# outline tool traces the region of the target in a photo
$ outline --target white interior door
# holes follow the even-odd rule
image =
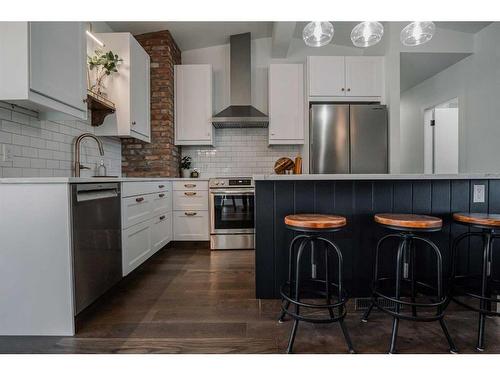
[[[434,113],[435,124],[434,129],[434,173],[439,174],[454,174],[458,173],[458,157],[459,153],[458,146],[458,108],[435,108]]]

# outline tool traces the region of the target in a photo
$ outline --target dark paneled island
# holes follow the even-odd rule
[[[340,232],[325,236],[337,242],[344,256],[344,279],[350,297],[367,297],[370,293],[370,284],[373,272],[374,251],[377,242],[387,231],[373,222],[373,214],[385,212],[427,214],[441,217],[444,223],[442,231],[427,235],[440,247],[443,257],[445,276],[449,275],[451,243],[455,237],[469,230],[467,226],[453,223],[450,216],[454,212],[471,212],[500,213],[500,174],[483,174],[479,175],[328,175],[254,176],[256,187],[256,298],[279,298],[279,288],[287,277],[288,247],[294,234],[286,228],[283,219],[287,214],[306,213],[339,214],[347,217],[347,226]],[[459,250],[458,271],[463,273],[481,270],[481,240],[472,239],[463,242]],[[430,253],[422,248],[422,255],[417,263],[417,272],[431,278],[435,271]],[[484,185],[484,199],[474,199],[474,185]],[[394,262],[382,265],[390,274]],[[387,246],[395,248],[395,244],[388,241]],[[306,274],[311,271],[306,267],[302,271]]]

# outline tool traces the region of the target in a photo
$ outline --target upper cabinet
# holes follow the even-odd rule
[[[269,144],[304,144],[304,104],[303,65],[299,64],[271,64],[269,70]]]
[[[86,44],[84,23],[80,22],[0,22],[0,100],[23,106],[46,114],[61,113],[81,119],[87,119],[86,91],[87,87],[86,76]]]
[[[100,33],[95,35],[106,45],[103,49],[112,51],[124,60],[118,67],[118,72],[109,77],[105,84],[108,98],[115,103],[116,109],[115,114],[107,116],[102,125],[95,128],[95,134],[102,136],[114,136],[135,138],[149,143],[151,138],[150,121],[150,57],[133,36],[129,33]]]
[[[309,97],[356,97],[360,98],[367,97],[374,98],[383,96],[383,57],[375,56],[310,56],[308,62]]]
[[[174,69],[174,96],[175,112],[174,116],[175,120],[175,145],[213,145],[212,130],[212,65],[199,64],[201,65],[176,65]]]

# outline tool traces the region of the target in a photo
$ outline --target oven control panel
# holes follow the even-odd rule
[[[209,185],[211,188],[226,187],[252,187],[254,186],[252,178],[248,177],[243,177],[245,178],[216,178],[212,179],[209,181]]]

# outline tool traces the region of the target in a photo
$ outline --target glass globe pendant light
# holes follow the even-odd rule
[[[355,47],[369,47],[375,45],[380,42],[383,36],[384,32],[383,25],[379,22],[374,22],[366,21],[360,23],[354,27],[351,33],[351,40]]]
[[[435,26],[433,22],[429,21],[416,21],[409,24],[401,31],[400,38],[402,44],[406,46],[415,46],[423,44],[431,40],[435,32]]]
[[[304,41],[307,46],[314,47],[320,47],[330,43],[333,38],[334,34],[334,29],[332,23],[325,21],[327,22],[311,22],[307,24],[303,30],[302,36]]]

